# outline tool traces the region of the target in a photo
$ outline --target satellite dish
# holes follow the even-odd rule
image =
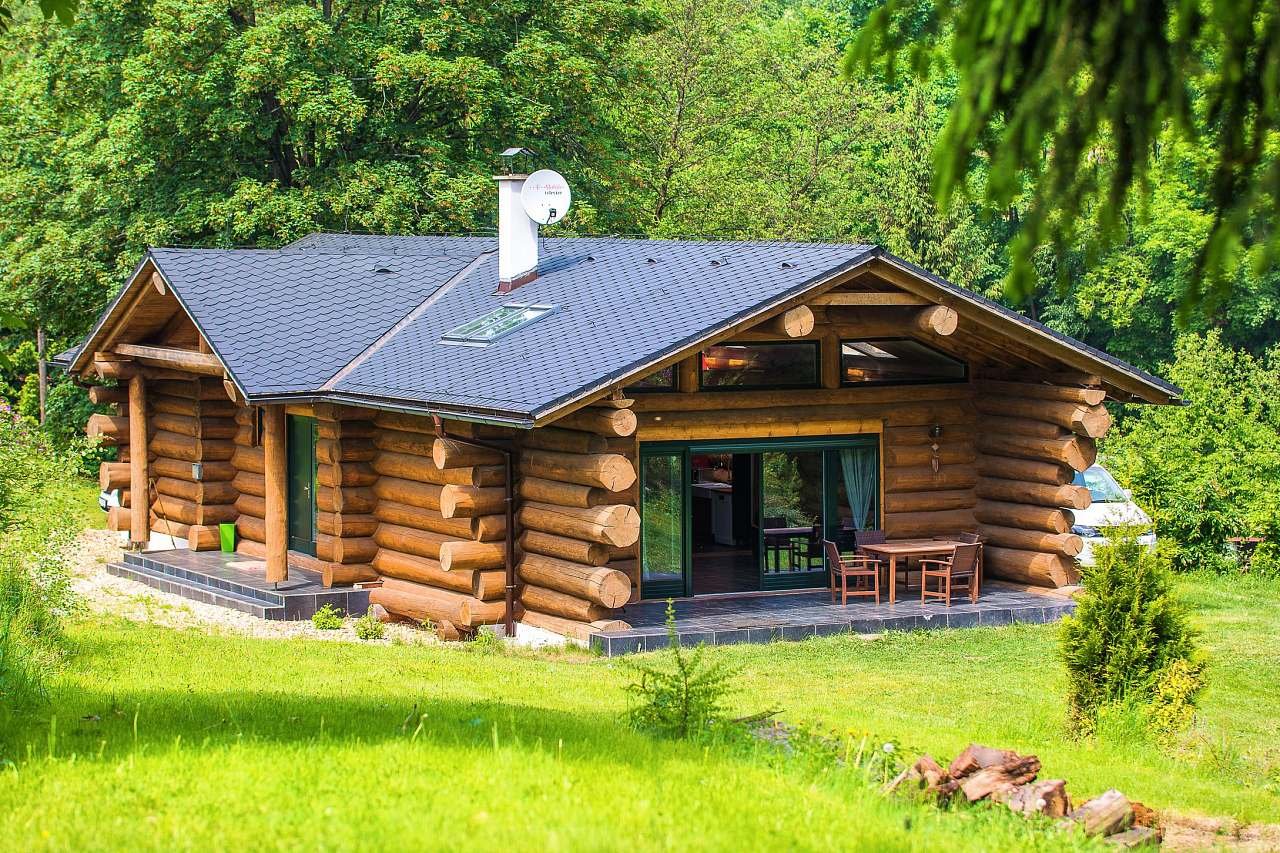
[[[563,219],[571,204],[571,192],[567,181],[558,173],[552,170],[542,169],[534,172],[525,180],[521,192],[521,201],[527,215],[535,222],[541,225],[553,224]]]

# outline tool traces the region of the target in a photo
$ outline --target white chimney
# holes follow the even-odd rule
[[[538,224],[528,214],[522,201],[521,192],[528,176],[521,174],[495,176],[499,188],[498,241],[499,293],[507,293],[537,277],[538,255]]]

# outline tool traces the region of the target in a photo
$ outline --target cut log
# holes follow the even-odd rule
[[[367,563],[353,563],[347,564],[328,562],[324,562],[322,566],[322,585],[326,588],[351,585],[358,583],[364,583],[378,580],[378,576],[371,565]]]
[[[229,439],[197,439],[169,431],[157,430],[151,438],[149,445],[150,450],[157,455],[188,462],[221,461],[231,460],[237,451],[244,452],[249,448],[238,447]]]
[[[174,521],[194,525],[212,525],[235,521],[239,513],[234,505],[226,504],[213,505],[203,504],[160,493],[151,506],[158,516]]]
[[[115,349],[118,354],[131,357],[143,364],[203,375],[221,377],[225,374],[225,368],[215,355],[172,347],[129,344],[117,344]]]
[[[1055,424],[1031,419],[1011,417],[990,416],[983,421],[984,431],[994,435],[1010,434],[1052,439],[1060,439],[1070,435],[1069,431]]]
[[[929,464],[924,466],[886,467],[884,473],[884,488],[887,493],[954,490],[959,489],[970,489],[976,484],[977,476],[975,467],[967,465],[956,465],[942,466],[936,473]]]
[[[554,427],[542,427],[528,432],[522,439],[522,445],[526,448],[583,454],[601,453],[606,451],[608,447],[607,440],[602,436],[593,433]]]
[[[386,411],[376,411],[373,417],[373,421],[376,426],[389,430],[406,431],[424,433],[433,437],[429,440],[434,440],[435,428],[433,420],[429,417]]]
[[[210,525],[190,525],[175,521],[165,520],[152,513],[150,523],[152,532],[187,540],[189,550],[200,551],[217,550],[220,546],[220,536],[218,527]]]
[[[977,394],[974,401],[978,410],[986,414],[1043,421],[1062,427],[1078,435],[1095,438],[1105,435],[1111,424],[1111,417],[1102,405],[1088,406],[1075,403],[1024,397],[1010,397],[985,394]]]
[[[440,510],[441,505],[440,500],[443,486],[427,483],[422,483],[394,477],[382,476],[372,486],[373,494],[380,499],[432,510]]]
[[[344,487],[339,489],[328,487],[318,487],[316,491],[316,505],[319,510],[333,512],[367,513],[372,512],[377,503],[377,499],[370,487]]]
[[[603,488],[610,491],[621,491],[630,488],[636,481],[636,472],[633,464],[628,458],[619,454],[575,454],[536,450],[525,450],[520,457],[520,469],[523,474],[544,479]]]
[[[231,483],[240,495],[251,495],[257,497],[265,497],[265,481],[263,475],[245,471],[237,472]]]
[[[1053,486],[1037,483],[1029,483],[1015,480],[981,477],[975,487],[975,493],[978,497],[1001,501],[1080,510],[1088,508],[1091,503],[1091,493],[1087,487],[1073,485]]]
[[[379,429],[374,435],[372,440],[376,448],[380,450],[398,453],[403,453],[428,459],[432,459],[436,437],[432,434],[389,429]]]
[[[384,548],[438,560],[444,570],[463,569],[495,569],[504,567],[505,557],[505,547],[503,543],[487,543],[464,541],[428,531],[421,531],[398,525],[383,523],[379,527],[374,536],[378,545]]]
[[[381,585],[370,590],[370,603],[382,605],[388,612],[423,622],[435,623],[445,621],[468,627],[501,622],[504,614],[503,602],[483,602],[473,596],[387,577]]]
[[[101,462],[99,469],[99,482],[100,490],[105,491],[126,488],[130,486],[130,467],[128,463],[122,462]]]
[[[984,570],[992,577],[1026,584],[1056,588],[1079,583],[1079,572],[1072,558],[1057,554],[1028,551],[999,547],[985,546],[983,550]]]
[[[265,473],[265,463],[263,447],[251,447],[237,446],[235,451],[230,461],[237,470],[250,472],[261,475]]]
[[[262,408],[262,434],[263,438],[262,457],[265,480],[265,558],[266,564],[265,579],[269,582],[280,582],[288,579],[287,468],[287,424],[284,406],[272,405]],[[237,456],[246,453],[246,448],[238,448]]]
[[[150,461],[150,471],[152,475],[196,482],[192,462],[160,456]],[[201,482],[225,482],[232,481],[238,472],[232,463],[223,459],[200,462],[201,472]]]
[[[976,526],[973,512],[969,509],[900,513],[885,513],[883,525],[885,531],[890,538],[900,539],[907,538],[929,538],[933,536],[972,530]]]
[[[316,457],[318,462],[330,464],[349,462],[370,462],[377,454],[378,450],[370,439],[351,438],[337,439],[318,438],[316,442]]]
[[[125,531],[129,531],[131,526],[131,514],[129,508],[121,506],[110,506],[107,512],[107,525],[108,529],[118,532]]]
[[[373,567],[382,576],[435,586],[466,594],[472,594],[474,590],[476,572],[467,570],[447,571],[441,568],[438,560],[384,549],[380,550],[373,560]],[[505,574],[501,570],[497,570],[498,574]]]
[[[624,547],[635,544],[640,535],[640,517],[635,508],[627,505],[608,505],[590,508],[571,508],[532,502],[524,502],[517,515],[518,522],[522,527],[562,536],[609,545]]]
[[[951,336],[958,327],[958,314],[954,309],[944,306],[936,305],[922,309],[914,315],[912,322],[916,329],[927,334],[932,334],[940,336]]]
[[[974,514],[978,521],[999,526],[1056,533],[1067,533],[1075,521],[1069,511],[1050,507],[985,500],[980,500],[975,505]]]
[[[125,387],[96,385],[88,388],[88,396],[91,402],[97,405],[122,404],[127,402],[127,391]]]
[[[1127,798],[1117,789],[1110,789],[1097,797],[1088,801],[1070,813],[1070,819],[1078,824],[1087,836],[1110,836],[1126,830],[1133,824],[1133,810]]]
[[[626,437],[635,433],[638,421],[634,412],[630,409],[613,409],[593,407],[586,407],[564,416],[556,421],[556,427],[581,430],[600,435]]]
[[[506,486],[486,487],[447,485],[441,488],[439,500],[441,514],[445,519],[481,516],[506,512]]]
[[[372,421],[367,420],[341,421],[333,421],[318,419],[316,423],[317,438],[327,440],[343,440],[352,439],[372,441],[377,431]]]
[[[812,333],[815,325],[815,318],[812,310],[804,305],[789,309],[774,317],[759,324],[755,330],[788,338],[795,338],[804,337]]]
[[[1034,398],[1048,400],[1056,400],[1092,406],[1101,405],[1107,396],[1105,390],[1098,388],[1081,388],[1039,383],[1004,381],[985,379],[977,381],[978,389],[985,393],[1016,398]]]
[[[968,489],[914,492],[886,493],[884,500],[884,511],[891,514],[904,513],[937,512],[962,509],[970,509],[974,506],[975,500],[973,492]]]
[[[339,464],[317,464],[316,469],[316,479],[317,485],[336,488],[341,487],[359,487],[370,486],[377,481],[378,475],[368,463],[358,462],[344,462]]]
[[[198,400],[192,396],[182,398],[156,394],[150,396],[150,404],[155,412],[187,417],[198,417],[236,422],[234,418],[239,408],[229,401]]]
[[[978,529],[987,545],[1019,550],[1059,554],[1071,557],[1077,556],[1083,549],[1083,539],[1074,533],[1051,533],[984,524]]]
[[[155,429],[168,431],[194,438],[213,439],[229,439],[235,436],[237,428],[235,422],[227,418],[197,417],[168,413],[158,411],[152,415],[151,422]]]
[[[371,563],[378,551],[378,545],[372,537],[339,537],[317,532],[316,537],[316,554],[319,559],[337,563]]]
[[[906,788],[913,793],[934,792],[950,777],[931,755],[924,754],[885,786],[883,791],[890,793]]]
[[[373,513],[381,521],[461,539],[483,539],[487,541],[494,541],[505,537],[505,516],[487,517],[482,525],[480,518],[444,518],[438,510],[432,510],[380,499]]]
[[[495,450],[471,445],[458,440],[447,438],[436,438],[432,445],[431,458],[438,468],[458,468],[479,465],[503,464],[504,460],[503,454]]]
[[[266,527],[265,520],[253,516],[241,515],[236,520],[236,530],[239,538],[259,543],[266,543]]]
[[[601,633],[601,629],[592,623],[587,623],[526,609],[521,621],[526,624],[572,639],[584,644],[589,643],[592,635]]]
[[[627,503],[622,497],[630,492],[611,492],[602,488],[569,483],[565,483],[533,477],[525,477],[520,480],[518,487],[518,495],[526,500],[568,507],[586,508],[608,504]]]
[[[1071,807],[1064,780],[1053,779],[1032,782],[1001,791],[992,795],[992,799],[1007,806],[1013,811],[1026,815],[1038,814],[1054,818],[1063,818],[1070,812]]]
[[[610,608],[617,608],[626,604],[631,595],[631,581],[625,574],[615,569],[600,567],[592,567],[538,554],[525,554],[519,565],[519,578],[525,582],[565,593]]]
[[[964,778],[960,785],[960,789],[970,803],[990,797],[998,792],[1006,792],[1019,785],[1023,785],[1034,779],[1040,768],[1040,761],[1034,756],[1019,756],[1014,760],[1001,765],[984,768]]]
[[[1084,471],[1096,461],[1097,454],[1096,445],[1092,439],[1079,436],[1057,439],[1045,439],[1029,436],[1007,435],[1000,436],[983,433],[978,440],[978,448],[981,453],[998,456],[1008,456],[1064,464],[1076,471]]]
[[[104,444],[128,444],[130,439],[129,430],[129,418],[125,416],[94,413],[88,419],[86,426],[86,433],[91,438],[100,438]]]
[[[201,481],[197,482],[167,477],[157,477],[154,481],[155,490],[160,494],[184,499],[195,503],[214,505],[235,503],[239,493],[232,482],[220,481],[209,482]]]
[[[554,557],[589,566],[603,566],[609,562],[611,554],[610,548],[604,544],[586,542],[566,537],[526,529],[518,542],[524,551]]]
[[[365,513],[321,512],[316,512],[316,528],[318,532],[331,536],[349,538],[364,538],[371,537],[377,528],[379,521],[373,514]]]
[[[440,485],[499,486],[505,482],[505,468],[501,465],[465,467],[461,468],[439,469],[430,458],[395,452],[382,452],[372,461],[372,468],[380,475]]]
[[[521,602],[527,609],[584,622],[611,618],[613,610],[587,600],[535,585],[526,584],[521,593]]]
[[[1060,463],[1018,459],[995,455],[982,455],[978,461],[978,471],[981,475],[1005,479],[1025,481],[1057,486],[1071,483],[1073,479],[1073,471],[1068,467]]]
[[[506,590],[506,570],[497,570],[475,571],[470,572],[472,579],[472,593],[475,597],[485,601],[494,601],[504,598]],[[454,574],[459,573],[456,569]]]

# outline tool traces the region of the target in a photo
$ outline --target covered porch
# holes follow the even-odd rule
[[[845,605],[833,604],[828,590],[748,595],[705,596],[674,601],[677,629],[682,645],[721,645],[803,640],[809,637],[846,633],[873,634],[889,631],[1002,626],[1017,623],[1040,624],[1054,622],[1075,610],[1070,588],[1050,589],[990,580],[975,604],[959,596],[948,606],[935,600],[921,605],[918,594],[901,597],[895,604],[852,599]],[[602,632],[591,637],[592,648],[607,656],[657,650],[669,645],[665,624],[666,601],[644,601],[626,605],[621,617],[632,626],[631,630]]]

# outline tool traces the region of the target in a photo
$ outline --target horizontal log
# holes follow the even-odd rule
[[[149,449],[159,455],[186,461],[226,461],[232,459],[237,449],[233,442],[228,439],[196,439],[167,431],[157,430],[149,441]],[[242,451],[247,448],[238,448]]]
[[[377,499],[371,487],[350,487],[336,488],[320,486],[316,490],[316,505],[319,510],[333,512],[367,513],[372,512],[377,503]]]
[[[183,417],[197,417],[224,420],[236,423],[234,417],[239,407],[229,401],[198,400],[192,397],[174,397],[158,394],[150,394],[147,400],[155,413],[171,414]]]
[[[343,487],[363,487],[370,486],[377,481],[378,475],[368,463],[360,462],[345,462],[337,464],[317,464],[316,469],[316,485],[334,488]]]
[[[934,305],[922,309],[913,316],[912,323],[916,330],[923,333],[946,337],[951,335],[958,329],[958,313],[950,307],[939,305]]]
[[[192,462],[158,455],[149,462],[151,477],[165,477],[196,482]],[[201,471],[201,482],[231,482],[238,472],[231,462],[223,460],[208,460],[200,463]]]
[[[266,527],[264,519],[246,515],[239,515],[235,522],[238,537],[258,543],[265,543],[266,535]]]
[[[239,514],[233,504],[208,505],[161,494],[153,501],[152,508],[159,517],[191,525],[216,525],[220,523],[235,522]]]
[[[476,572],[472,570],[461,570],[447,571],[440,567],[439,562],[435,559],[389,550],[384,548],[379,550],[373,561],[373,567],[381,576],[430,585],[466,594],[473,594]],[[501,575],[503,570],[497,570]]]
[[[202,375],[222,377],[226,370],[215,355],[171,347],[129,344],[117,344],[115,349],[118,354],[131,357],[144,364],[168,368]]]
[[[981,412],[992,415],[1038,420],[1054,424],[1082,436],[1098,438],[1106,434],[1111,424],[1111,417],[1102,405],[1090,406],[1069,402],[1022,397],[1010,397],[985,394],[975,395],[975,406]]]
[[[260,497],[265,497],[265,479],[263,475],[247,471],[238,471],[232,481],[234,488],[242,495],[249,495]]]
[[[496,601],[505,597],[506,587],[506,573],[504,569],[476,571],[470,572],[472,579],[472,595],[484,601]]]
[[[391,452],[409,454],[433,461],[432,456],[436,438],[433,434],[387,429],[379,429],[371,440],[377,449]]]
[[[1070,434],[1068,430],[1051,423],[1023,418],[989,416],[983,419],[984,432],[994,435],[1009,434],[1054,439],[1065,438]]]
[[[334,439],[318,438],[316,442],[316,460],[322,463],[367,462],[372,460],[378,451],[371,439],[352,438]]]
[[[113,531],[129,531],[131,526],[131,515],[128,507],[118,506],[110,506],[107,512],[107,528]]]
[[[1070,402],[1090,406],[1102,405],[1106,397],[1105,390],[1098,388],[1083,388],[1037,383],[1004,381],[985,379],[977,382],[978,390],[987,394],[1000,395],[1017,398],[1032,398]]]
[[[520,455],[519,467],[522,474],[545,479],[603,488],[612,491],[620,491],[630,488],[636,481],[636,472],[631,460],[621,454],[576,454],[537,450],[526,450]]]
[[[930,304],[928,299],[919,295],[898,291],[863,291],[833,290],[810,299],[811,304],[829,306],[909,306]]]
[[[1052,587],[1060,587],[1079,583],[1079,572],[1073,559],[1062,555],[986,546],[984,550],[984,569],[987,576],[1021,583]]]
[[[129,464],[125,462],[101,462],[99,468],[99,482],[100,490],[107,491],[129,487],[131,477]]]
[[[884,448],[884,465],[889,466],[920,466],[931,465],[935,455],[930,446],[922,445],[891,446],[887,444]],[[976,449],[969,444],[948,443],[940,445],[936,457],[941,465],[968,465],[976,461]]]
[[[380,476],[372,487],[373,494],[379,499],[437,511],[441,509],[441,496],[444,486],[387,476]]]
[[[1019,529],[986,524],[981,524],[978,530],[988,544],[1013,549],[1049,553],[1056,553],[1073,557],[1079,555],[1083,549],[1083,538],[1073,533],[1052,533]]]
[[[261,519],[265,519],[266,515],[266,502],[263,496],[248,494],[240,494],[235,501],[234,504],[238,512],[242,515],[248,515]]]
[[[502,485],[505,479],[505,466],[475,466],[462,468],[438,469],[430,458],[395,452],[382,452],[371,463],[374,471],[381,475],[440,485],[451,485],[493,486]]]
[[[370,590],[370,605],[380,605],[393,614],[423,623],[450,622],[456,625],[470,627],[501,622],[505,612],[502,602],[483,602],[473,596],[393,578],[386,578],[381,585]]]
[[[92,365],[92,370],[99,380],[114,380],[118,382],[128,380],[137,374],[139,369],[133,362],[117,361],[107,361],[95,359]]]
[[[731,393],[702,393],[658,392],[637,394],[632,410],[641,413],[747,410],[779,408],[796,408],[799,402],[797,394],[803,394],[803,403],[831,412],[853,409],[859,418],[869,413],[878,418],[883,416],[886,404],[935,407],[946,404],[937,411],[962,415],[964,422],[972,422],[972,391],[969,385],[961,383],[946,383],[935,385],[916,385],[854,386],[831,389],[735,391]],[[935,419],[927,423],[950,423],[956,421]]]
[[[373,535],[378,545],[384,548],[438,560],[446,571],[457,569],[495,569],[504,567],[505,557],[505,545],[501,542],[483,542],[465,541],[433,532],[416,530],[405,526],[382,523]]]
[[[316,533],[316,556],[322,560],[339,563],[371,563],[378,551],[378,545],[372,537],[357,537],[337,536],[321,533]]]
[[[94,413],[88,419],[86,426],[86,433],[91,438],[100,438],[105,444],[129,444],[129,418],[125,416]]]
[[[973,512],[970,508],[960,510],[895,513],[885,513],[883,520],[884,531],[891,538],[924,538],[973,530],[977,527]]]
[[[503,454],[495,450],[468,444],[460,440],[449,438],[436,438],[432,445],[431,458],[438,468],[459,468],[480,465],[503,464],[505,458]]]
[[[1072,482],[1074,473],[1069,467],[1060,463],[1011,458],[984,454],[979,457],[977,469],[981,475],[1006,479],[1040,483],[1051,485],[1065,485]]]
[[[517,519],[522,527],[562,536],[609,545],[626,547],[634,544],[638,540],[640,532],[640,518],[636,508],[626,505],[607,505],[590,508],[572,508],[532,502],[524,502],[518,512]]]
[[[354,439],[371,441],[378,430],[371,420],[339,421],[331,421],[318,418],[316,424],[317,438],[325,440],[341,440]]]
[[[631,581],[624,573],[612,568],[588,566],[538,554],[526,554],[519,563],[518,572],[522,581],[584,599],[608,608],[617,608],[626,604],[631,595]]]
[[[380,499],[373,513],[380,521],[458,538],[485,541],[496,541],[505,537],[505,516],[485,516],[473,518],[444,518],[438,510],[432,510]]]
[[[352,406],[327,402],[314,403],[312,413],[317,420],[342,423],[349,422],[370,422],[375,413],[373,410]]]
[[[593,407],[586,407],[564,416],[554,423],[560,428],[580,430],[600,435],[625,437],[636,433],[637,417],[631,409],[613,409]]]
[[[436,430],[433,420],[429,417],[386,411],[375,411],[373,418],[374,424],[378,427],[389,430],[406,431],[428,434],[434,439]]]
[[[171,379],[159,379],[148,382],[149,395],[154,394],[177,398],[198,399],[208,401],[227,402],[224,392],[219,382],[212,380],[203,380],[193,376],[188,378],[179,380]]]
[[[158,493],[202,504],[229,504],[235,502],[239,493],[232,482],[222,481],[193,481],[167,477],[157,477],[154,482],[155,489]]]
[[[1068,533],[1074,521],[1070,511],[1056,508],[986,500],[978,500],[973,511],[975,518],[980,522],[992,525],[1056,533]]]
[[[891,447],[928,445],[939,443],[944,445],[953,444],[972,444],[975,440],[978,429],[976,424],[944,425],[942,438],[936,439],[931,435],[928,426],[891,427],[883,429],[883,442],[886,448]]]
[[[162,520],[152,512],[150,520],[151,526],[151,532],[186,540],[188,549],[195,551],[203,551],[216,550],[220,548],[220,535],[218,526],[206,525],[190,525],[179,522]]]
[[[943,465],[936,473],[929,464],[920,466],[886,467],[884,471],[884,489],[886,493],[921,491],[939,491],[971,488],[976,484],[977,476],[975,468],[969,465]]]
[[[584,622],[611,618],[613,613],[611,609],[589,601],[554,590],[526,583],[521,592],[520,600],[526,609]]]
[[[440,502],[440,510],[443,518],[459,518],[483,516],[501,513],[506,514],[507,492],[505,486],[485,487],[447,485],[441,487]]]
[[[151,417],[151,424],[155,429],[167,431],[194,438],[213,439],[232,439],[238,428],[232,420],[224,418],[200,418],[168,413],[156,412]]]
[[[1081,510],[1088,508],[1091,503],[1091,495],[1087,487],[1072,485],[1053,486],[1039,483],[1029,483],[1023,481],[981,477],[975,487],[975,493],[978,497],[1002,501]]]
[[[610,547],[599,543],[588,542],[532,530],[525,530],[519,539],[520,548],[526,552],[541,554],[591,566],[602,566],[609,562],[611,555]]]
[[[331,536],[360,538],[372,536],[380,521],[371,513],[350,513],[317,511],[316,516],[316,528],[318,532]]]
[[[588,644],[592,635],[602,632],[600,625],[610,625],[625,626],[611,628],[611,630],[627,630],[630,626],[619,620],[601,620],[597,623],[587,623],[526,609],[520,621],[525,624],[569,638],[583,644]]]
[[[884,512],[889,513],[908,513],[933,512],[973,508],[975,501],[975,497],[971,489],[952,489],[950,490],[886,493],[884,499]]]
[[[90,401],[96,405],[119,404],[127,402],[128,395],[127,388],[120,386],[111,386],[95,385],[89,387],[87,391]]]
[[[329,562],[322,562],[322,585],[326,588],[364,583],[378,580],[378,575],[370,563],[358,563],[348,564]]]
[[[612,492],[603,488],[561,482],[534,477],[522,477],[518,485],[518,494],[522,499],[561,506],[586,508],[608,504],[627,503],[621,496],[628,492]]]
[[[521,441],[524,448],[584,454],[601,453],[608,449],[608,443],[605,437],[589,432],[552,427],[542,427],[529,431],[523,435]]]
[[[1077,471],[1084,471],[1096,461],[1097,455],[1096,444],[1092,439],[1075,435],[1060,439],[1044,439],[1027,436],[982,434],[978,440],[978,450],[983,454],[1021,458],[1064,464]]]

